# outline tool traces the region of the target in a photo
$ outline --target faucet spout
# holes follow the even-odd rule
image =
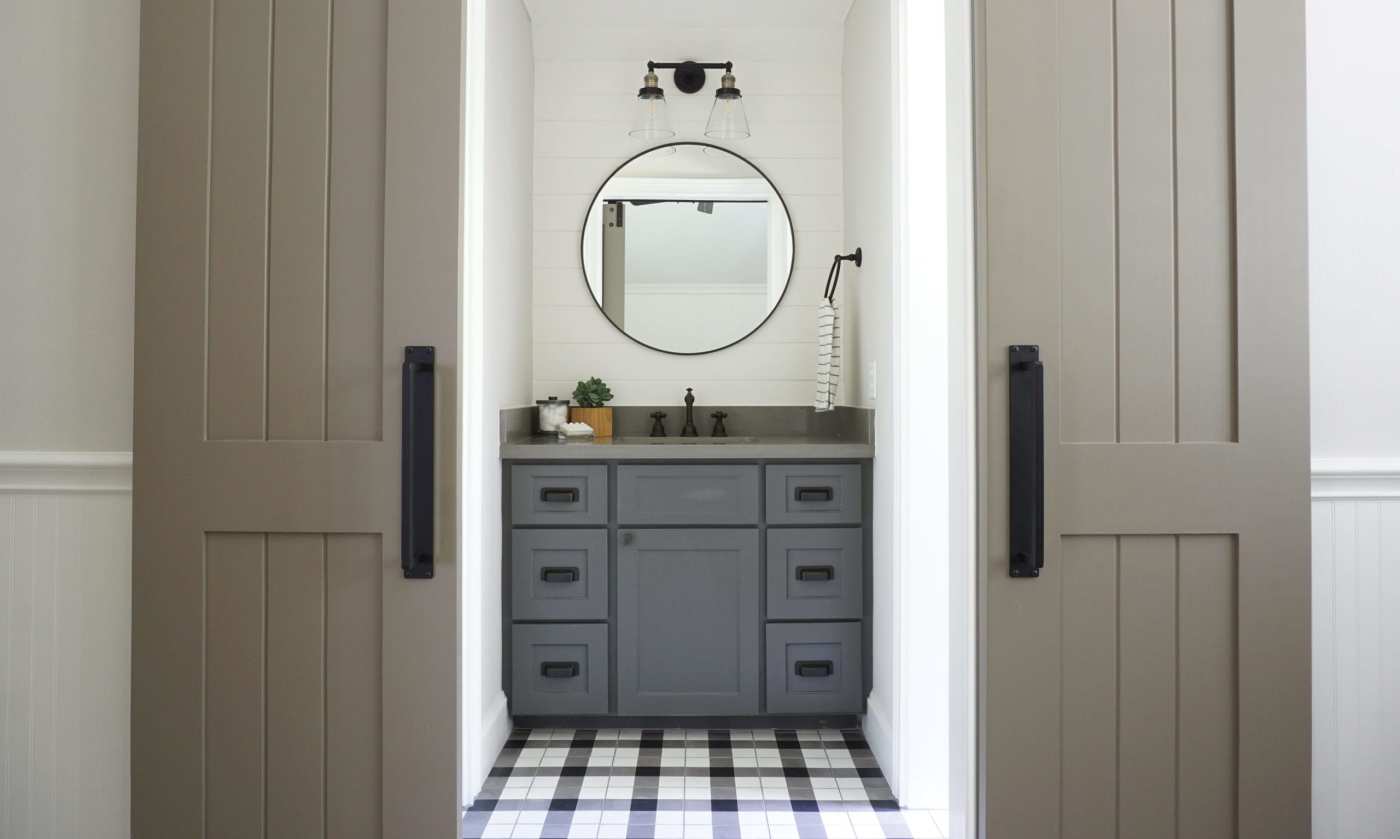
[[[698,437],[698,431],[694,423],[693,410],[695,399],[692,388],[686,387],[685,406],[685,421],[680,436],[683,437]]]

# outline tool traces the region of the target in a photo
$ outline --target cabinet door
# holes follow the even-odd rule
[[[760,712],[761,630],[762,615],[759,537],[756,530],[704,529],[622,530],[618,550],[618,711],[630,715],[710,715],[751,714]]]

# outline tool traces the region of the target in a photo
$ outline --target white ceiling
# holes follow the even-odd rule
[[[853,0],[521,0],[535,23],[578,22],[605,22],[617,25],[668,25],[733,27],[752,26],[816,26],[843,23]]]

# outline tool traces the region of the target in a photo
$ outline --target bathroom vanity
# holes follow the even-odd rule
[[[868,443],[806,437],[696,438],[623,438],[604,444],[563,444],[543,439],[519,440],[504,445],[504,673],[512,714],[519,717],[722,717],[786,715],[827,716],[861,713],[869,683],[870,447]]]

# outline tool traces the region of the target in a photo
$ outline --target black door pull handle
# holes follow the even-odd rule
[[[579,499],[579,489],[571,487],[566,488],[554,487],[549,487],[540,489],[540,498],[542,502],[549,503],[576,503]]]
[[[797,487],[795,491],[795,501],[808,503],[813,502],[828,502],[834,499],[834,492],[833,488],[829,486],[823,487]]]
[[[1014,345],[1009,347],[1009,573],[1012,578],[1037,578],[1044,565],[1044,430],[1043,367],[1037,345]]]
[[[540,667],[541,677],[554,679],[578,677],[579,673],[579,666],[578,662],[543,662]]]
[[[404,577],[410,579],[428,579],[434,576],[434,547],[435,377],[434,348],[430,346],[407,346],[405,350],[402,375],[401,530],[401,564]]]
[[[834,566],[828,565],[824,566],[799,566],[796,570],[796,579],[800,581],[830,581],[834,579]]]
[[[796,676],[804,678],[821,678],[830,677],[834,671],[833,662],[829,660],[815,661],[797,661],[794,670]]]
[[[576,567],[546,567],[541,570],[540,579],[545,582],[552,583],[568,583],[577,582],[580,578],[580,570]]]

